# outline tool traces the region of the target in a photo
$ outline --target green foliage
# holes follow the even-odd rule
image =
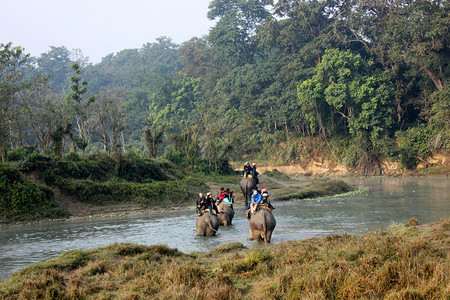
[[[441,90],[437,91],[432,94],[432,115],[430,119],[430,122],[433,128],[431,145],[433,149],[437,150],[441,150],[448,151],[450,148],[450,89],[449,85],[445,85]]]
[[[299,101],[313,131],[317,126],[323,133],[327,127],[331,129],[341,122],[344,126],[343,130],[347,131],[354,137],[362,133],[368,136],[374,144],[388,132],[393,123],[393,115],[392,88],[389,83],[389,76],[372,67],[374,62],[363,60],[360,55],[355,55],[348,51],[344,52],[334,49],[327,50],[322,62],[318,64],[313,78],[305,81],[298,88]]]
[[[414,151],[396,149],[395,131],[404,131],[413,125],[430,124],[433,132],[428,146],[433,152],[448,151],[450,142],[448,75],[449,52],[448,1],[337,1],[253,0],[249,1],[215,0],[210,2],[208,17],[216,23],[205,37],[192,39],[177,46],[169,37],[161,37],[136,49],[129,49],[108,55],[97,65],[87,65],[80,53],[54,47],[37,59],[38,68],[30,73],[25,72],[28,62],[22,48],[13,49],[10,43],[2,46],[2,69],[19,71],[3,78],[1,84],[0,153],[4,160],[7,150],[28,143],[39,145],[41,152],[65,156],[70,146],[64,141],[69,130],[80,130],[71,140],[83,151],[94,152],[103,146],[107,153],[129,150],[144,153],[146,145],[151,156],[156,157],[165,153],[173,161],[202,173],[218,173],[227,161],[250,157],[262,160],[269,158],[280,163],[307,163],[313,155],[326,155],[334,161],[342,162],[363,174],[380,174],[380,160],[387,158],[392,161],[400,159],[414,163]],[[25,93],[20,83],[24,74],[50,74],[49,82],[54,92],[68,80],[68,67],[76,62],[78,67],[72,83],[71,103],[75,104],[86,95],[86,86],[80,77],[81,71],[90,84],[90,91],[101,94],[93,105],[74,105],[72,113],[62,106],[54,112],[36,113],[35,109],[16,105],[19,97],[23,103],[37,103],[36,98],[53,105],[58,101],[45,101],[45,93]],[[127,161],[121,161],[114,176],[129,178]],[[313,149],[301,140],[306,137],[313,144],[318,134],[323,141],[318,149]],[[164,135],[157,129],[142,136],[142,129],[149,125],[164,129]],[[45,135],[35,124],[45,124]],[[339,139],[343,142],[328,142]],[[62,95],[52,95],[56,99]]]
[[[302,189],[284,189],[280,195],[277,195],[277,200],[289,200],[296,199],[303,200],[334,195],[346,193],[352,190],[353,188],[343,181],[339,180],[315,180],[306,186]]]
[[[88,180],[76,180],[64,179],[60,187],[65,194],[73,196],[82,202],[100,205],[123,203],[136,203],[151,206],[157,206],[161,207],[168,204],[175,205],[184,201],[191,199],[195,196],[197,190],[205,187],[201,182],[187,178],[182,180],[166,181],[157,181],[149,183],[139,183],[126,181],[122,182],[109,181],[103,182],[99,182]]]
[[[59,218],[68,216],[63,210],[57,206],[53,199],[53,192],[50,188],[38,185],[27,179],[18,171],[0,163],[0,221],[12,221],[33,220],[47,218]]]
[[[400,162],[401,166],[406,168],[411,169],[415,168],[420,161],[426,159],[431,153],[430,140],[433,132],[431,126],[420,125],[422,126],[410,128],[403,132],[397,132],[397,137],[400,144],[399,150],[400,154]]]
[[[101,205],[125,202],[132,202],[147,205],[161,205],[165,203],[174,203],[194,197],[193,187],[204,187],[202,182],[188,178],[172,163],[166,160],[144,158],[132,153],[125,155],[119,153],[112,156],[105,154],[99,153],[80,158],[77,154],[70,155],[69,159],[63,159],[56,157],[50,157],[38,154],[33,154],[23,161],[20,167],[21,172],[34,173],[48,184],[57,186],[66,194],[74,197],[83,202]]]
[[[67,87],[69,85],[70,73],[72,70],[71,66],[75,63],[72,61],[70,52],[67,48],[63,46],[59,47],[50,46],[50,50],[46,53],[42,53],[40,57],[36,59],[38,67],[36,71],[40,73],[49,77],[49,80],[54,91],[57,92],[64,91]]]
[[[23,160],[31,154],[36,152],[37,150],[35,146],[26,146],[19,148],[9,152],[8,153],[6,157],[7,161],[21,161]]]
[[[208,19],[213,20],[217,20],[216,24],[210,31],[209,36],[209,40],[212,45],[213,59],[219,63],[223,68],[228,68],[230,63],[233,68],[234,67],[252,62],[258,49],[256,45],[255,34],[262,25],[262,23],[270,14],[265,5],[273,5],[273,0],[254,0],[246,1],[220,0],[214,0],[209,5]]]

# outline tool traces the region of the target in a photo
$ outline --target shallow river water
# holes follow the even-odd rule
[[[249,241],[248,222],[244,215],[244,208],[238,205],[232,227],[220,227],[218,236],[209,238],[195,236],[195,216],[193,210],[184,210],[134,215],[51,222],[43,222],[30,225],[16,226],[5,226],[0,229],[0,279],[5,279],[12,273],[17,271],[32,263],[44,261],[56,256],[67,250],[96,248],[115,243],[129,242],[147,245],[158,244],[166,244],[171,247],[187,253],[195,251],[207,251],[226,243],[237,241],[248,247],[265,247],[264,244]],[[386,230],[392,223],[405,223],[412,217],[417,218],[420,224],[438,221],[442,218],[450,218],[450,181],[449,177],[429,178],[414,178],[371,177],[367,178],[341,178],[353,185],[369,188],[360,194],[339,197],[325,198],[307,201],[288,201],[278,202],[273,198],[274,213],[277,223],[272,239],[272,243],[316,237],[339,233],[360,234],[370,231]]]

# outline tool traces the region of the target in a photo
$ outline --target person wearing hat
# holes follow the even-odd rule
[[[263,188],[261,191],[261,195],[262,199],[261,200],[261,204],[266,204],[270,209],[274,209],[274,208],[271,204],[269,199],[269,195],[267,189]]]
[[[207,194],[206,201],[206,207],[209,209],[210,213],[211,215],[212,213],[213,208],[218,215],[219,212],[212,195],[209,191]]]
[[[256,169],[257,168],[256,163],[253,163],[251,167],[251,171],[252,175],[255,180],[256,184],[259,184],[259,177],[258,179],[259,174]]]
[[[249,205],[249,210],[250,208],[251,212],[255,212],[257,205],[261,202],[262,198],[261,194],[257,191],[259,190],[253,190],[253,193],[251,197],[251,201]]]

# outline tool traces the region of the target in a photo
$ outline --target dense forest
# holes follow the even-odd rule
[[[202,160],[215,173],[229,160],[241,161],[247,159],[303,163],[312,155],[324,157],[366,174],[380,174],[382,160],[396,161],[409,170],[434,153],[448,153],[450,144],[449,31],[449,2],[442,0],[356,0],[346,1],[324,0],[307,1],[291,0],[212,0],[209,5],[208,18],[216,22],[206,36],[192,38],[178,45],[168,37],[161,37],[136,49],[127,49],[107,55],[99,64],[91,64],[80,50],[53,46],[39,57],[31,57],[23,47],[6,42],[0,44],[0,153],[3,162],[19,158],[31,152],[64,156],[70,153],[127,152],[141,153],[152,157],[163,156],[173,162],[183,161],[193,165]]]

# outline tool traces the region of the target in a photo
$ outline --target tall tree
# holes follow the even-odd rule
[[[37,65],[37,72],[43,75],[49,76],[49,81],[50,85],[54,92],[60,93],[65,90],[67,90],[67,86],[71,75],[71,67],[74,62],[72,60],[70,51],[64,46],[58,47],[50,46],[50,50],[46,53],[42,53],[41,56],[36,59]]]
[[[382,63],[388,66],[395,66],[399,61],[415,65],[423,70],[429,77],[437,89],[442,89],[445,81],[449,74],[450,53],[449,49],[450,35],[450,16],[448,12],[450,8],[449,2],[444,0],[385,0],[381,1],[369,0],[358,0],[353,13],[348,21],[352,24],[355,37],[377,55]]]
[[[92,106],[92,113],[91,120],[93,123],[94,131],[93,133],[99,136],[102,143],[104,151],[108,153],[115,152],[122,148],[123,148],[119,139],[124,129],[123,123],[124,121],[124,108],[125,98],[123,90],[110,90],[104,93],[101,93],[97,96],[95,101]]]
[[[208,39],[212,46],[213,59],[219,62],[222,67],[234,67],[253,62],[254,57],[258,49],[255,36],[265,19],[271,15],[266,7],[273,4],[273,0],[212,0],[209,6],[208,17],[211,20],[217,20],[216,25],[211,28]]]
[[[185,42],[184,42],[178,50],[178,54],[181,62],[184,66],[182,72],[194,78],[200,78],[204,79],[208,68],[210,59],[209,56],[209,51],[210,47],[207,42],[206,38],[199,38],[195,37]]]
[[[164,135],[165,129],[163,125],[156,126],[154,123],[153,125],[144,128],[143,131],[144,136],[143,136],[147,149],[152,157],[156,157],[158,153],[158,148],[161,143],[162,143]]]
[[[78,147],[82,150],[83,154],[86,148],[90,141],[91,134],[90,129],[88,125],[88,108],[95,100],[94,95],[86,98],[87,88],[88,82],[81,79],[81,72],[78,64],[74,64],[72,67],[75,74],[71,79],[72,83],[71,89],[72,93],[68,98],[72,105],[75,115],[75,124],[77,132],[78,137],[75,141]]]
[[[355,55],[348,51],[344,52],[335,49],[327,51],[322,62],[317,66],[315,74],[312,78],[303,82],[298,88],[299,101],[304,111],[312,114],[309,118],[312,125],[317,121],[323,132],[325,127],[332,128],[334,124],[342,123],[351,135],[356,136],[362,133],[369,136],[374,144],[388,133],[393,123],[392,114],[394,106],[392,102],[392,87],[386,74],[373,67],[373,62],[363,60],[360,55]],[[322,113],[324,109],[334,114],[328,117],[328,124],[324,124]]]
[[[30,54],[25,54],[23,47],[13,47],[11,43],[4,44],[0,42],[0,153],[2,161],[4,163],[8,146],[11,142],[12,130],[12,116],[15,112],[13,111],[14,99],[15,93],[27,86],[23,81],[23,76],[29,55]]]
[[[343,135],[348,132],[353,141],[353,145],[360,150],[361,158],[358,163],[365,174],[373,174],[372,170],[378,170],[377,175],[381,172],[378,156],[386,138],[391,134],[390,130],[394,121],[393,114],[395,105],[393,101],[393,89],[388,74],[374,67],[372,62],[363,60],[360,55],[354,55],[349,51],[343,52],[336,49],[331,49],[326,52],[321,63],[317,67],[313,77],[305,81],[298,86],[298,95],[300,104],[312,126],[318,125],[324,133],[326,129],[334,129],[336,133]]]

